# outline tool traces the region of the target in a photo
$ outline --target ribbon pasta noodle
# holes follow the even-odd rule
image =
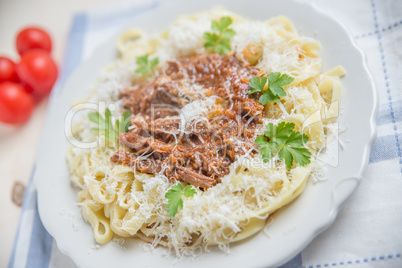
[[[96,242],[106,244],[114,237],[137,237],[154,245],[162,245],[175,251],[177,255],[193,254],[208,245],[217,245],[224,250],[228,243],[245,239],[260,231],[264,226],[268,217],[301,194],[316,164],[313,156],[312,163],[306,166],[296,166],[287,171],[284,161],[275,156],[269,163],[264,163],[260,154],[253,155],[247,154],[241,155],[231,164],[229,174],[223,177],[219,183],[205,191],[198,188],[193,197],[183,197],[184,206],[173,219],[167,214],[165,193],[173,184],[162,174],[147,174],[136,171],[133,167],[112,163],[110,158],[116,150],[112,145],[92,149],[70,148],[67,156],[72,182],[79,188],[78,199],[85,219],[91,224]],[[346,74],[341,65],[325,73],[321,71],[321,58],[318,51],[323,48],[317,40],[299,35],[291,21],[285,17],[281,16],[262,22],[249,21],[220,7],[213,10],[179,18],[162,33],[153,35],[134,29],[124,32],[118,42],[117,47],[120,54],[118,61],[107,68],[104,75],[94,87],[94,92],[86,99],[93,102],[100,101],[121,105],[115,88],[128,87],[139,78],[134,72],[136,65],[135,58],[147,53],[152,57],[158,57],[162,68],[163,62],[205,53],[203,33],[208,31],[212,20],[216,20],[224,16],[230,16],[233,20],[233,28],[236,33],[232,40],[233,55],[245,64],[254,65],[267,75],[271,72],[287,73],[295,80],[285,88],[287,94],[279,101],[265,104],[264,124],[260,132],[271,122],[275,124],[281,121],[293,122],[297,130],[309,136],[308,147],[315,156],[325,147],[328,136],[327,125],[337,119],[341,89],[340,77]],[[85,113],[73,126],[73,134],[84,142],[95,139],[98,133],[88,130],[92,127]]]

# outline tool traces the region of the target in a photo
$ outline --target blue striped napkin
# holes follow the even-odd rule
[[[359,267],[402,267],[402,154],[401,150],[402,130],[402,1],[361,0],[357,1],[339,0],[335,2],[331,0],[312,0],[320,9],[336,17],[346,25],[358,44],[366,54],[368,66],[373,76],[380,98],[380,104],[377,125],[378,136],[372,147],[369,164],[359,188],[345,205],[332,226],[318,237],[305,249],[283,267],[334,267],[338,266]],[[138,14],[154,8],[158,3],[153,0],[143,0],[100,7],[76,15],[73,20],[60,80],[52,95],[52,99],[56,98],[66,79],[74,68],[89,56],[96,46],[127,24]],[[59,251],[53,239],[44,228],[38,215],[36,191],[31,181],[27,188],[18,229],[8,267],[75,267],[74,263]]]

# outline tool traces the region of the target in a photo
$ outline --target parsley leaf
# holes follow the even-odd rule
[[[258,101],[264,106],[267,102],[275,102],[280,100],[280,96],[286,96],[286,92],[284,91],[283,86],[287,85],[293,82],[295,79],[286,74],[282,74],[278,72],[271,72],[268,77],[269,78],[264,77],[260,79],[259,77],[254,77],[250,79],[249,84],[251,88],[246,94],[252,94],[258,92],[262,93]],[[265,85],[268,81],[268,86]]]
[[[260,96],[259,101],[262,105],[264,105],[268,102],[275,102],[280,100],[280,97],[273,94],[272,93],[270,90],[267,90]]]
[[[172,218],[177,214],[178,210],[183,208],[183,202],[182,198],[183,194],[186,197],[192,197],[195,193],[196,195],[196,191],[191,185],[187,185],[183,190],[183,187],[181,183],[179,183],[174,185],[166,192],[165,196],[168,200],[167,206],[167,211],[170,217]]]
[[[306,165],[310,163],[311,153],[304,145],[308,140],[308,136],[294,130],[295,124],[293,123],[280,122],[277,126],[271,123],[268,124],[264,133],[256,138],[255,143],[260,147],[260,151],[264,162],[266,163],[278,153],[279,159],[284,159],[287,169],[291,169],[294,162],[302,166]]]
[[[274,155],[273,152],[277,151],[277,147],[276,143],[268,142],[266,138],[262,135],[261,135],[256,138],[255,143],[260,146],[260,150],[263,160],[265,163],[269,161]]]
[[[267,78],[265,77],[261,78],[261,79],[258,77],[254,77],[250,79],[249,84],[251,88],[247,93],[248,94],[252,94],[256,92],[263,92],[263,90],[267,82]]]
[[[136,62],[138,66],[138,67],[135,72],[144,75],[149,73],[153,73],[155,68],[158,64],[159,62],[158,58],[155,58],[150,60],[148,54],[146,54],[144,55],[136,58]]]
[[[211,28],[214,32],[212,33],[206,32],[203,36],[206,41],[204,45],[205,48],[221,55],[229,53],[231,51],[230,40],[236,33],[233,29],[227,27],[232,24],[232,19],[229,17],[223,17],[218,21],[212,21]]]
[[[104,118],[99,112],[92,112],[87,115],[90,121],[98,125],[99,126],[91,130],[98,131],[106,137],[106,139],[113,141],[117,140],[118,137],[121,132],[127,132],[130,125],[130,111],[128,110],[124,113],[122,117],[123,117],[121,123],[118,118],[113,125],[111,111],[106,107]]]
[[[284,91],[282,87],[291,83],[294,81],[294,78],[293,78],[286,74],[281,74],[278,72],[272,72],[274,73],[270,73],[268,79],[269,87],[271,91],[274,95],[281,96],[286,96],[286,92]]]

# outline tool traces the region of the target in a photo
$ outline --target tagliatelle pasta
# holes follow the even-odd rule
[[[212,21],[228,15],[233,19],[232,28],[236,33],[231,40],[232,55],[245,66],[254,65],[264,76],[272,72],[287,74],[295,80],[285,88],[286,94],[277,102],[269,102],[265,105],[263,119],[255,135],[263,133],[267,123],[291,122],[295,124],[295,129],[307,135],[309,139],[307,146],[313,154],[310,164],[305,166],[294,165],[289,171],[286,167],[284,161],[275,156],[268,163],[264,163],[257,146],[237,156],[226,175],[215,185],[207,189],[196,188],[197,194],[191,197],[183,197],[184,205],[172,219],[166,210],[167,201],[165,194],[174,183],[161,172],[153,174],[140,173],[135,167],[115,163],[109,160],[118,149],[106,141],[104,136],[97,137],[98,132],[90,130],[93,126],[85,112],[78,116],[73,128],[74,136],[84,143],[99,138],[99,143],[108,145],[90,149],[71,147],[67,156],[73,183],[80,188],[78,200],[85,218],[91,225],[97,242],[104,245],[116,235],[122,237],[137,237],[154,245],[162,245],[175,251],[177,255],[194,254],[209,245],[217,245],[224,250],[228,243],[245,239],[260,231],[271,214],[292,201],[302,192],[316,164],[313,157],[325,148],[328,137],[327,125],[335,121],[339,112],[339,102],[341,91],[340,77],[345,76],[345,71],[341,66],[322,74],[319,52],[321,45],[317,40],[299,35],[290,20],[282,16],[276,17],[264,22],[246,20],[224,9],[213,10],[179,18],[162,33],[151,35],[135,29],[128,31],[121,36],[117,46],[121,57],[103,72],[87,102],[105,102],[122,108],[122,102],[118,94],[126,88],[134,87],[144,79],[134,72],[138,68],[135,58],[146,54],[159,59],[161,74],[166,70],[166,62],[210,53],[204,48],[203,33],[208,32]],[[202,89],[200,97],[180,109],[186,120],[210,113],[216,108],[216,98],[206,90]],[[117,108],[116,115],[121,112]]]

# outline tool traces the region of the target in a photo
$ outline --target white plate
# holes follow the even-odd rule
[[[364,62],[363,54],[356,46],[343,26],[335,20],[322,13],[310,5],[289,0],[283,1],[261,1],[255,0],[241,1],[224,0],[219,3],[242,16],[256,20],[264,20],[281,14],[289,17],[303,35],[314,37],[322,42],[324,49],[322,54],[324,71],[340,64],[347,70],[347,76],[341,79],[344,89],[341,104],[343,111],[339,118],[340,125],[348,129],[339,136],[345,143],[344,148],[339,150],[339,163],[334,167],[328,166],[327,181],[315,184],[309,182],[303,194],[294,202],[277,213],[268,230],[269,237],[263,232],[245,241],[231,245],[231,254],[227,255],[215,249],[201,256],[195,261],[186,258],[175,264],[175,267],[213,267],[223,263],[229,267],[270,267],[282,264],[297,254],[315,237],[333,222],[341,206],[358,185],[368,161],[369,150],[375,135],[375,120],[377,99],[373,84]],[[174,256],[166,257],[162,256],[162,248],[152,252],[145,252],[141,246],[143,242],[130,240],[124,244],[125,250],[113,242],[94,250],[94,240],[91,227],[80,218],[80,210],[76,203],[76,190],[71,185],[65,157],[69,144],[64,134],[64,119],[74,99],[81,97],[88,93],[82,91],[94,82],[101,69],[116,58],[116,39],[111,39],[93,54],[91,58],[77,69],[67,82],[60,96],[55,98],[49,109],[48,117],[40,143],[35,181],[38,192],[38,205],[41,218],[45,227],[55,239],[60,250],[73,259],[76,264],[82,267],[118,267],[141,266],[156,267],[176,262]],[[160,31],[178,15],[192,13],[210,8],[218,4],[213,0],[180,1],[164,5],[133,20],[132,25],[150,31]]]

